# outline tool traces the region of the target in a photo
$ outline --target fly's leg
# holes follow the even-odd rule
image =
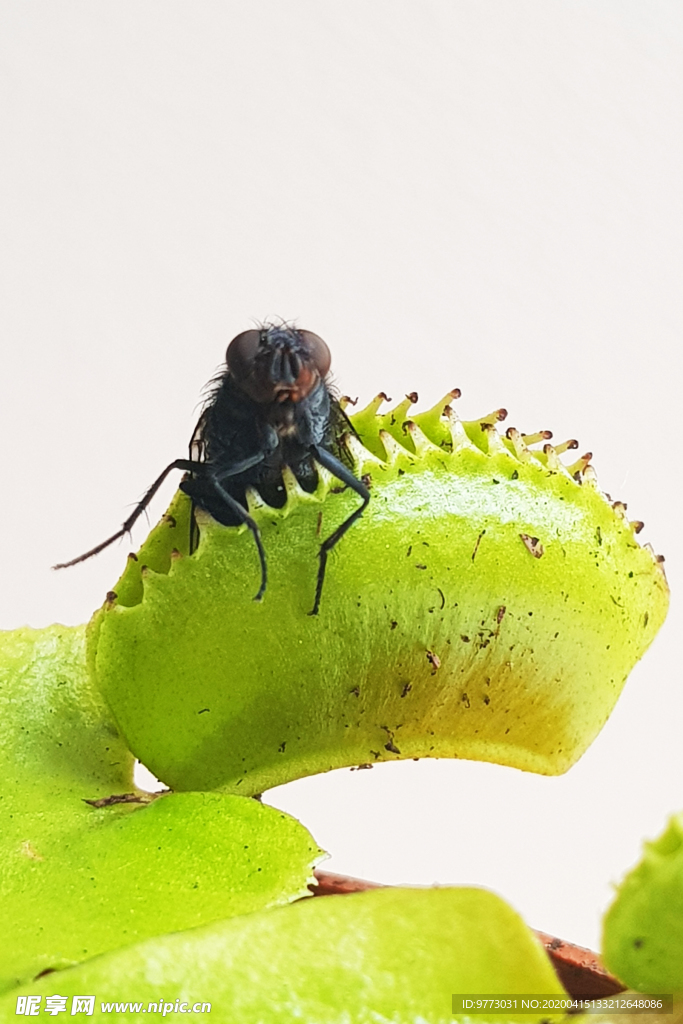
[[[194,499],[191,499],[190,531],[189,540],[189,551],[190,555],[194,553],[199,545],[200,535],[200,531],[195,516],[196,509],[198,507]]]
[[[266,558],[258,525],[243,507],[222,485],[219,478],[213,474],[209,474],[208,479],[217,494],[224,503],[235,515],[238,519],[248,527],[254,539],[259,556],[261,573],[261,583],[258,591],[254,598],[255,601],[260,601],[265,593],[267,582],[267,571]],[[228,476],[232,473],[225,473],[220,476]]]
[[[85,553],[67,562],[55,565],[52,569],[60,569],[70,567],[86,560],[98,554],[124,535],[129,533],[136,521],[148,505],[170,472],[176,469],[196,473],[203,465],[187,459],[177,459],[168,465],[148,489],[140,501],[118,531],[107,539]]]
[[[337,527],[335,531],[323,541],[319,553],[319,564],[314,605],[309,615],[318,615],[325,575],[328,554],[349,529],[360,517],[370,501],[370,492],[364,483],[353,475],[354,474],[326,449],[316,445],[311,445],[311,452],[317,461],[343,483],[349,487],[363,499],[362,505]]]
[[[261,462],[265,458],[264,453],[259,453],[239,461],[228,468],[218,472],[211,470],[207,473],[207,464],[200,463],[210,484],[216,489],[215,482],[237,475],[246,471]],[[181,489],[190,496],[192,503],[192,510],[190,521],[189,551],[191,555],[198,548],[200,537],[200,531],[195,518],[195,511],[198,506],[190,487],[185,488],[181,482]],[[243,515],[245,511],[240,504],[237,516],[243,521]],[[220,493],[221,498],[234,512],[235,510],[230,502],[225,502],[224,493]],[[192,451],[192,444],[189,449]]]

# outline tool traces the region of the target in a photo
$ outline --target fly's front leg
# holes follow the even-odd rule
[[[107,539],[85,553],[65,563],[60,563],[54,566],[53,569],[60,569],[69,567],[84,561],[96,555],[130,531],[139,517],[146,508],[170,472],[176,469],[192,472],[196,472],[202,465],[187,459],[177,459],[168,465],[148,489],[140,501],[118,531]]]
[[[220,481],[240,474],[252,468],[264,459],[264,453],[258,453],[237,462],[228,467],[218,470],[206,463],[200,463],[202,475],[216,491],[215,481]],[[181,482],[181,489],[192,498],[192,512],[190,530],[190,554],[195,551],[199,542],[199,529],[195,519],[194,512],[197,506],[197,495],[190,482],[185,486]],[[241,522],[245,521],[243,517],[245,511],[241,505],[236,513]],[[221,491],[220,497],[234,512],[235,510],[230,502],[226,501]]]
[[[311,445],[311,453],[322,466],[331,472],[334,476],[353,490],[363,499],[362,505],[337,527],[335,531],[322,542],[319,553],[319,565],[314,605],[309,615],[318,615],[324,581],[328,554],[349,529],[360,517],[370,501],[370,492],[364,483],[360,480],[342,463],[326,449],[316,445]]]
[[[261,573],[261,583],[258,591],[254,598],[255,601],[260,601],[265,593],[267,582],[267,569],[265,551],[263,546],[259,527],[243,506],[223,487],[219,477],[214,473],[209,473],[207,476],[216,493],[224,503],[235,515],[238,519],[248,527],[254,539],[259,556]],[[233,474],[229,472],[220,475],[225,477]]]

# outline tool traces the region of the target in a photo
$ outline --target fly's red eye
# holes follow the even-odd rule
[[[261,340],[261,330],[252,329],[239,334],[230,342],[226,354],[226,364],[231,374],[239,381],[245,380],[253,371],[255,359]]]
[[[317,335],[309,331],[301,330],[298,333],[304,348],[309,355],[321,378],[325,377],[329,371],[331,363],[331,353],[326,343]]]

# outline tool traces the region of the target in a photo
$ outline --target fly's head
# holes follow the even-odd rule
[[[242,391],[263,408],[268,420],[282,433],[294,430],[297,408],[324,380],[329,371],[331,359],[329,348],[321,338],[311,332],[285,325],[268,325],[243,332],[233,339],[227,349],[226,361],[229,372]]]

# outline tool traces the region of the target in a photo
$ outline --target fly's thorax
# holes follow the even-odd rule
[[[204,410],[200,424],[200,438],[204,453],[204,461],[221,469],[256,454],[260,451],[265,453],[277,449],[279,442],[277,432],[267,419],[266,413],[262,406],[247,396],[227,373]]]

